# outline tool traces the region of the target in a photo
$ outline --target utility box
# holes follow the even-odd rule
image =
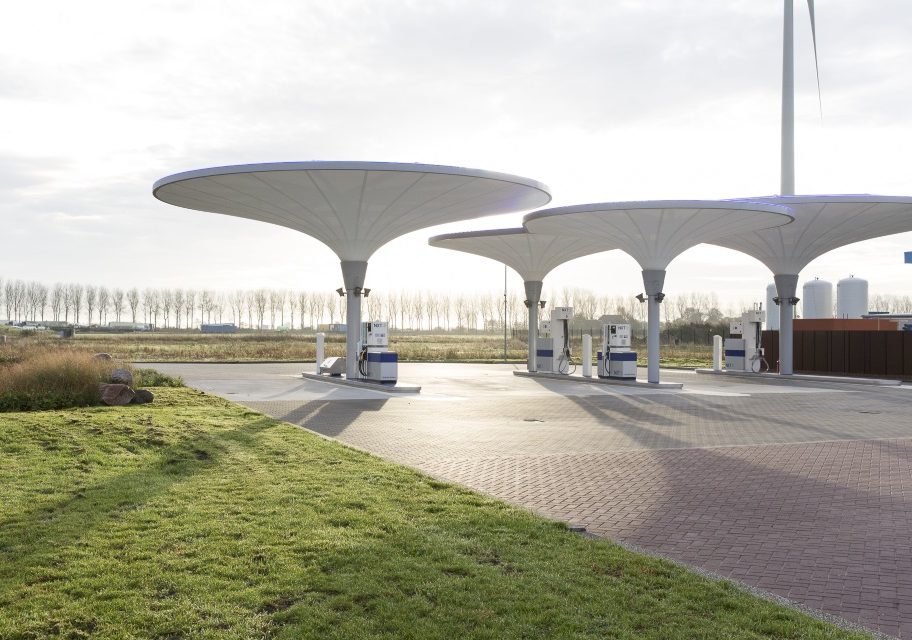
[[[331,376],[341,376],[345,371],[345,357],[332,357],[324,359],[320,366],[320,374],[327,374]]]

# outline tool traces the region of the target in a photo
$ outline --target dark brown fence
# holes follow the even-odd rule
[[[912,332],[903,331],[794,331],[793,367],[796,372],[879,376],[912,378]],[[777,368],[778,358],[778,331],[763,331],[762,341],[768,361],[773,369]]]

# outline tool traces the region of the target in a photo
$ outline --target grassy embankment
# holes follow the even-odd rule
[[[160,388],[154,405],[0,414],[0,638],[143,638],[186,637],[209,638],[560,638],[861,638],[747,594],[729,584],[710,581],[668,563],[634,554],[605,541],[592,541],[525,511],[434,480],[197,391]]]
[[[121,334],[77,334],[72,345],[94,352],[103,351],[125,360],[150,362],[163,361],[213,362],[218,361],[313,361],[315,357],[315,338],[310,332],[249,332],[225,335],[204,335],[197,332],[158,332]],[[503,337],[491,334],[434,334],[393,332],[391,347],[404,362],[503,362]],[[662,365],[667,366],[695,367],[711,365],[711,348],[706,346],[683,345],[662,347]],[[509,339],[507,347],[508,362],[525,362],[527,352],[525,340]],[[326,356],[344,356],[344,335],[326,334]],[[646,363],[646,345],[635,345],[642,365]],[[575,354],[582,352],[578,339],[572,345]]]

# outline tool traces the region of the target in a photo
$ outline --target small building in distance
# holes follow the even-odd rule
[[[322,332],[337,333],[346,333],[347,329],[347,325],[344,323],[334,323],[330,324],[318,324],[318,331]]]
[[[238,332],[238,327],[232,323],[223,323],[221,324],[201,324],[200,329],[201,333],[212,334],[229,334]]]

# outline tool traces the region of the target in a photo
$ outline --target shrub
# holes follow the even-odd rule
[[[182,378],[171,376],[150,368],[137,368],[132,370],[134,377],[134,387],[180,387],[184,386]]]
[[[89,354],[70,351],[42,349],[18,362],[0,367],[0,411],[22,411],[56,409],[97,404],[99,400],[99,383],[108,381],[114,363],[94,360]]]

